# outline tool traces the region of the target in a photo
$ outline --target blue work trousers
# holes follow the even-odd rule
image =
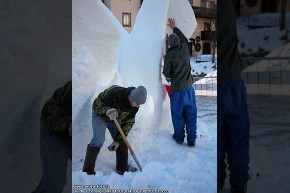
[[[217,141],[217,158],[218,166],[217,170],[218,180],[218,187],[223,187],[226,176],[226,172],[225,171],[227,162],[230,173],[230,184],[233,185],[243,186],[247,184],[248,179],[249,150],[249,132],[250,126],[248,113],[247,106],[247,99],[246,90],[242,77],[238,76],[221,84],[218,84],[217,109],[218,112],[217,117],[218,118],[217,123],[218,134]]]
[[[172,121],[174,128],[174,136],[173,136],[177,143],[183,143],[185,136],[185,129],[186,131],[187,137],[187,141],[195,141],[196,137],[197,123],[197,110],[195,96],[195,92],[192,86],[189,87],[180,91],[175,91],[171,92],[171,96],[170,100],[171,106],[171,111]]]

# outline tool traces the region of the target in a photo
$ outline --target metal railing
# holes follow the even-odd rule
[[[216,18],[217,13],[217,9],[214,7],[215,8],[210,8],[200,7],[192,6],[193,11],[194,11],[196,19],[197,18],[206,18],[211,19]]]
[[[269,96],[271,95],[290,96],[290,57],[246,57],[248,58],[243,58],[243,60],[247,66],[245,70],[241,74],[244,81],[247,86],[247,90],[248,94],[268,95]]]
[[[250,116],[251,121],[251,125],[271,127],[286,127],[290,128],[290,119],[289,121],[290,113],[290,57],[248,57],[243,59],[247,67],[241,74],[246,86],[248,98],[248,108]]]

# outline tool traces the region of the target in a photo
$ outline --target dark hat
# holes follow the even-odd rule
[[[130,93],[129,97],[135,102],[140,105],[145,103],[146,101],[147,95],[147,91],[145,87],[143,86],[138,86],[137,88],[133,89]]]
[[[171,33],[168,38],[168,43],[170,47],[173,47],[181,45],[180,44],[180,40],[178,36],[174,33]]]

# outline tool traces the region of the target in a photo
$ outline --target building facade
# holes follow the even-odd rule
[[[216,28],[217,6],[217,0],[191,0],[189,1],[191,4],[197,21],[197,25],[196,29],[192,35],[190,39],[192,48],[192,56],[211,54],[217,54]]]
[[[189,0],[190,4],[191,4],[197,20],[197,25],[196,29],[189,40],[189,49],[192,56],[196,56],[206,54],[213,54],[217,53],[216,38],[216,26],[215,28],[216,20],[216,6],[217,0]],[[139,10],[144,0],[101,0],[112,12],[127,31],[131,33]]]
[[[111,11],[115,16],[128,32],[128,33],[132,33],[131,32],[135,23],[136,18],[139,10],[143,1],[144,0],[102,0],[102,1],[106,6],[107,8],[111,10]]]

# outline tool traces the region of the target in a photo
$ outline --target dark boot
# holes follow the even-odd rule
[[[172,136],[173,138],[176,142],[177,143],[180,145],[184,144],[182,143],[184,142],[178,142],[174,136],[174,133]]]
[[[231,193],[246,193],[247,191],[247,186],[231,186]]]
[[[195,145],[195,141],[188,141],[188,146],[190,147],[194,147]]]
[[[122,175],[127,171],[136,172],[137,170],[138,169],[128,165],[128,149],[126,145],[127,144],[120,143],[120,144],[116,151],[116,169],[118,174]]]
[[[96,159],[99,153],[100,149],[100,147],[95,147],[88,145],[87,148],[86,155],[84,163],[83,169],[82,171],[87,173],[89,175],[95,175],[96,172],[94,170]]]

